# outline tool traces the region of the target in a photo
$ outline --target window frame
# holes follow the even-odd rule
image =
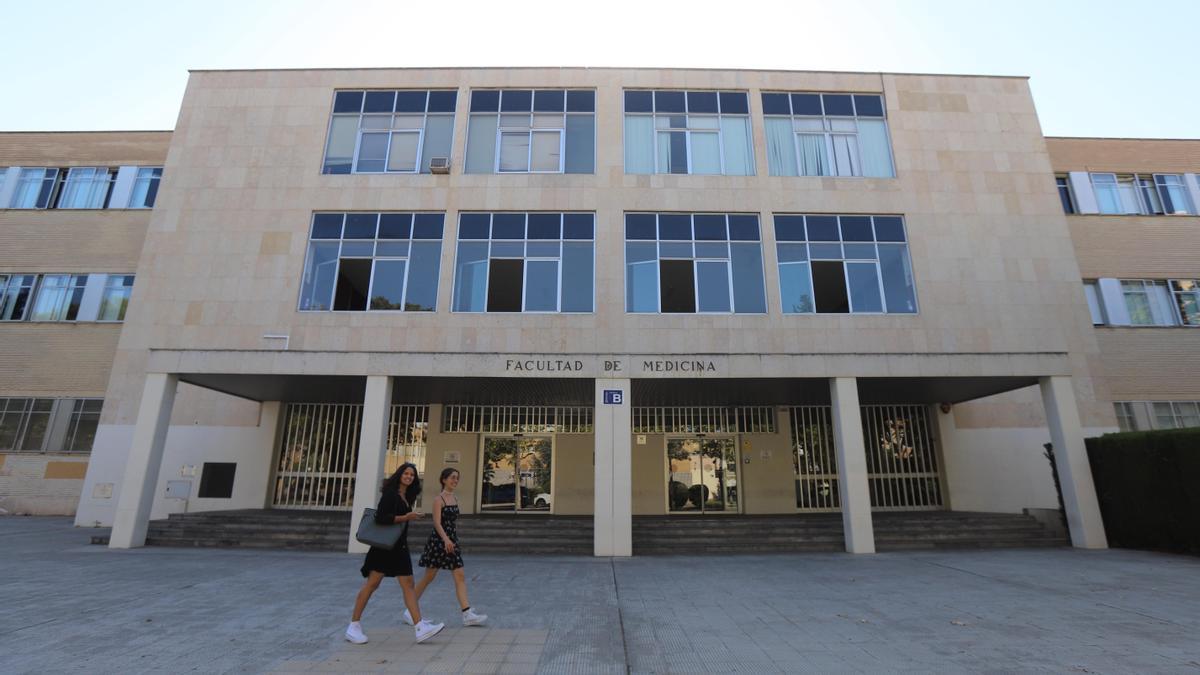
[[[1178,327],[1200,328],[1200,312],[1195,322],[1190,321],[1184,311],[1181,296],[1189,295],[1194,296],[1196,303],[1200,307],[1200,279],[1183,279],[1173,278],[1166,281]],[[1184,283],[1191,284],[1192,288],[1182,288]]]
[[[455,119],[458,112],[459,92],[457,88],[432,88],[428,89],[335,89],[332,97],[322,154],[321,175],[409,175],[432,174],[422,170],[422,160],[424,155],[428,126],[431,117],[448,117],[450,121],[450,133],[447,159],[453,152]],[[356,117],[357,121],[353,153],[349,160],[350,172],[327,171],[329,164],[329,147],[335,119]],[[382,171],[359,171],[363,138],[366,134],[387,135]],[[416,133],[415,170],[394,170],[390,168],[394,137],[399,135]],[[425,92],[425,109],[421,112],[396,112],[397,94],[403,92]],[[373,92],[389,92],[393,94],[392,112],[365,112],[366,94]],[[336,111],[337,95],[344,92],[361,92],[364,96],[357,113]],[[455,104],[453,111],[429,111],[432,92],[454,92]],[[396,116],[421,116],[420,128],[395,128]],[[379,128],[364,128],[363,123],[368,117],[388,117],[388,126]]]
[[[48,446],[54,431],[56,407],[55,402],[62,399],[31,396],[0,397],[0,430],[6,418],[11,415],[18,415],[12,448],[6,448],[0,447],[0,453],[27,454],[50,454],[60,451],[53,451]],[[34,414],[45,414],[47,418],[42,438],[37,449],[26,449],[21,446],[25,445]],[[25,401],[23,408],[14,412],[11,406],[13,401]],[[49,402],[49,409],[44,411],[35,409],[39,402]]]
[[[64,273],[38,274],[36,289],[31,299],[27,320],[31,323],[74,323],[89,322],[78,318],[79,311],[82,307],[82,301],[90,274]],[[51,312],[52,318],[35,318],[43,293],[52,292],[62,292]],[[66,285],[47,287],[47,280],[65,278],[69,281]],[[69,318],[70,313],[76,291],[79,295],[79,307],[77,307],[75,317]]]
[[[3,280],[0,284],[0,323],[11,323],[27,321],[32,311],[40,274],[6,273],[0,273]],[[7,299],[14,288],[18,297],[22,289],[27,289],[25,302],[22,308],[21,316],[14,318],[3,318],[6,311]],[[28,284],[24,283],[14,284],[14,279],[28,280]]]
[[[797,169],[797,175],[771,174],[768,165],[768,175],[785,178],[849,178],[894,179],[898,177],[894,145],[891,133],[886,97],[884,92],[851,91],[817,91],[761,90],[760,103],[763,95],[782,95],[787,97],[789,102],[789,113],[767,113],[763,107],[764,133],[766,119],[788,119],[791,127],[791,146]],[[861,133],[859,123],[861,119],[882,121],[890,162],[890,176],[868,176],[863,173]],[[827,161],[833,173],[823,174],[806,174],[800,172],[802,152],[800,146],[800,137],[806,135],[821,135]],[[838,173],[837,148],[834,138],[839,136],[852,136],[855,140],[855,154],[851,159],[852,171],[847,174]],[[796,113],[792,101],[792,95],[813,95],[821,97],[822,111],[820,115]],[[824,98],[826,96],[846,96],[850,98],[852,110],[851,115],[831,114],[825,112]],[[880,103],[882,114],[878,116],[859,114],[857,97],[876,97]],[[798,120],[821,120],[821,130],[805,130],[797,129]],[[854,125],[854,131],[834,129],[834,121],[851,121]]]
[[[492,140],[493,158],[491,173],[473,172],[468,175],[522,175],[535,174],[596,175],[598,160],[597,156],[599,143],[597,130],[596,89],[585,87],[552,88],[548,87],[481,87],[469,89],[467,93],[467,111],[466,140],[463,150],[463,174],[467,175],[467,159],[473,138],[471,120],[476,117],[495,117],[496,127]],[[592,121],[592,167],[590,172],[567,172],[567,133],[570,116],[590,116]],[[558,170],[533,170],[533,139],[534,133],[558,132],[559,138]],[[529,140],[525,170],[500,170],[503,134],[515,135],[525,131]],[[501,102],[505,91],[530,91],[530,111],[504,111]],[[535,111],[537,92],[564,92],[563,111]],[[476,92],[497,92],[497,109],[493,111],[471,111],[471,99]],[[571,111],[567,102],[571,92],[590,92],[593,98],[592,111]],[[506,127],[501,124],[503,117],[523,114],[530,116],[530,127]],[[562,114],[562,127],[540,127],[535,125],[534,120],[538,115],[557,115]]]
[[[69,415],[68,425],[61,452],[65,454],[82,455],[91,453],[92,448],[90,445],[87,450],[73,450],[79,431],[79,427],[85,415],[95,415],[96,425],[98,429],[104,398],[85,397],[73,399],[73,403]],[[92,411],[86,410],[88,403],[100,403],[99,408]],[[95,432],[93,432],[93,445],[95,440]]]
[[[18,184],[6,208],[17,210],[45,210],[55,208],[62,185],[64,170],[58,167],[20,167],[21,171],[18,176]],[[40,183],[35,194],[33,206],[18,206],[16,202],[22,193],[22,185],[29,183]],[[25,174],[36,171],[42,171],[42,178],[30,178]],[[38,206],[43,200],[43,193],[45,193],[45,204]]]
[[[132,187],[130,193],[130,202],[127,208],[132,209],[152,209],[156,203],[158,192],[161,186],[163,167],[159,166],[137,166]],[[138,185],[144,181],[147,187],[146,194],[140,205],[134,205],[133,200],[138,194]],[[149,173],[143,179],[143,172]]]
[[[750,91],[733,89],[653,89],[632,87],[622,89],[622,166],[624,175],[727,176],[753,177],[757,175],[757,165],[753,134],[753,120],[749,103]],[[627,124],[629,116],[649,118],[651,122],[651,151],[654,162],[653,173],[630,173],[624,159],[626,153],[625,144],[630,142]],[[728,174],[728,167],[725,129],[721,123],[724,118],[745,119],[750,136],[747,141],[749,173]],[[649,92],[652,96],[659,92],[679,92],[685,96],[685,112],[658,112],[656,102],[650,112],[629,112],[625,110],[625,92]],[[659,135],[666,133],[683,133],[685,137],[686,161],[687,171],[682,173],[663,170],[659,155]],[[716,134],[720,173],[694,173],[693,135],[698,134]],[[714,112],[687,112],[687,95],[693,93],[714,93],[718,101],[718,110]],[[727,113],[720,111],[720,94],[739,94],[746,97],[747,113]],[[685,119],[685,127],[677,128],[668,126],[660,127],[658,120],[682,115]],[[693,127],[690,119],[694,117],[700,118],[711,117],[717,121],[713,128]]]
[[[1056,185],[1061,204],[1063,205],[1065,215],[1075,215],[1079,213],[1078,207],[1076,203],[1073,190],[1071,189],[1069,176],[1065,174],[1055,174]]]
[[[116,179],[116,170],[105,166],[73,166],[68,168],[56,201],[55,208],[63,210],[101,210],[109,207]],[[88,191],[85,197],[86,205],[82,206],[64,205],[63,202],[65,198],[76,199],[76,195],[69,193],[73,189],[79,189]],[[98,186],[102,186],[103,194],[98,196],[99,205],[93,205],[97,200]],[[91,172],[90,176],[84,177],[85,172]]]
[[[1170,286],[1165,280],[1151,279],[1132,279],[1122,278],[1118,280],[1121,286],[1122,297],[1130,322],[1128,326],[1138,328],[1168,328],[1180,326],[1178,312],[1176,307],[1164,308],[1158,305],[1162,297],[1156,297],[1156,293],[1147,289],[1154,288],[1164,289],[1167,302],[1173,305],[1174,296],[1171,292]],[[1140,294],[1144,296],[1152,319],[1152,323],[1135,323],[1133,318],[1134,314],[1129,302],[1130,293]],[[1138,284],[1138,289],[1131,289],[1126,287],[1133,284]],[[1167,323],[1157,322],[1158,318],[1166,319]],[[1161,312],[1166,314],[1162,317],[1156,316]]]

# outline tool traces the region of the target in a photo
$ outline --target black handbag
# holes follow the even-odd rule
[[[368,508],[364,511],[356,532],[356,539],[361,543],[374,547],[387,550],[392,550],[403,536],[407,523],[400,525],[395,524],[381,525],[375,522],[376,509]]]

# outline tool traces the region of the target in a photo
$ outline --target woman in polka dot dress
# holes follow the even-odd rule
[[[440,569],[452,570],[457,598],[461,609],[461,617],[463,626],[479,626],[486,622],[488,616],[475,613],[469,603],[465,579],[464,566],[456,530],[459,508],[455,494],[460,478],[459,470],[447,468],[440,473],[441,492],[434,500],[432,508],[434,529],[430,534],[418,563],[425,571],[423,578],[416,584],[415,593],[418,600],[435,578]],[[403,617],[411,623],[408,612]]]

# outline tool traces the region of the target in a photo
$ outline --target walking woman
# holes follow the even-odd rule
[[[416,586],[415,595],[418,600],[436,577],[440,569],[452,570],[457,598],[461,609],[461,618],[463,626],[479,626],[486,622],[487,616],[474,612],[468,600],[463,561],[457,535],[456,524],[460,512],[455,492],[460,480],[459,471],[452,468],[445,468],[439,478],[443,490],[433,501],[434,530],[430,534],[418,564],[426,569],[423,577]],[[406,611],[403,618],[412,625],[414,615]]]
[[[421,489],[416,466],[411,463],[404,463],[384,482],[374,521],[379,525],[403,524],[403,532],[392,550],[370,547],[360,572],[366,580],[357,595],[351,621],[345,633],[345,639],[355,644],[365,644],[368,640],[360,624],[361,616],[371,596],[379,586],[384,577],[396,577],[401,587],[406,607],[405,617],[415,618],[415,636],[417,642],[424,642],[444,629],[444,624],[422,620],[414,587],[412,565],[407,543],[408,523],[423,516],[412,508]]]

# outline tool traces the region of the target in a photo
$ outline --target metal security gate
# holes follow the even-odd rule
[[[362,404],[287,404],[286,409],[282,444],[275,472],[272,504],[274,508],[285,508],[319,510],[350,510],[353,503],[358,444],[361,433]],[[408,460],[417,465],[419,473],[423,473],[427,438],[428,405],[392,405],[390,413],[386,467],[389,472]]]
[[[918,405],[869,405],[860,407],[867,462],[869,491],[873,511],[936,510],[944,507],[936,448],[930,426],[927,407]],[[804,512],[837,511],[841,509],[831,410],[830,406],[799,406],[791,408],[791,421],[797,509]]]

